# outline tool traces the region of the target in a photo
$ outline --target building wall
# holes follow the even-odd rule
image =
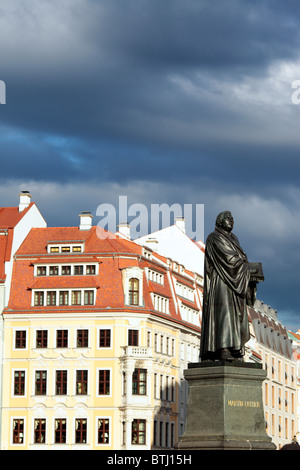
[[[184,431],[188,390],[183,374],[189,362],[197,362],[199,357],[200,324],[203,284],[201,276],[186,270],[184,266],[143,247],[133,248],[133,242],[109,241],[99,241],[94,232],[76,232],[76,228],[65,234],[63,229],[51,228],[45,232],[35,228],[32,243],[27,240],[16,259],[10,303],[4,311],[3,356],[3,395],[1,449],[124,449],[171,449]],[[259,305],[250,310],[252,334],[250,360],[261,360],[267,371],[267,378],[263,387],[267,431],[278,448],[291,441],[297,430],[296,370],[286,332],[274,313]],[[70,305],[64,308],[34,305],[30,287],[36,281],[43,283],[38,289],[51,289],[49,275],[38,279],[34,265],[51,263],[51,255],[44,247],[51,238],[55,240],[84,240],[90,251],[74,254],[74,262],[65,255],[56,263],[79,263],[79,257],[96,257],[100,267],[95,276],[98,284],[97,302],[86,311],[82,308],[73,311]],[[140,280],[139,302],[136,306],[129,307],[129,281],[132,276]],[[67,371],[67,391],[61,395],[56,392],[56,371]],[[87,394],[76,393],[76,371],[87,374]],[[45,394],[35,393],[36,372],[45,372],[47,377]],[[46,426],[45,442],[35,443],[35,419]],[[55,443],[55,426],[58,421],[66,427],[66,443]],[[133,393],[133,371],[145,371],[144,382],[140,382],[140,393]],[[66,330],[68,334],[68,346],[61,348],[56,345],[57,330]],[[99,372],[106,377],[110,374],[109,393],[99,393]],[[83,443],[75,443],[76,422],[87,425]],[[48,345],[44,349],[36,346],[37,331],[48,331]],[[99,347],[99,337],[102,330],[111,331],[110,347]],[[80,348],[77,343],[77,330],[88,330],[88,345]],[[23,348],[16,348],[16,332],[26,332],[26,341]],[[19,433],[22,442],[13,442],[13,424],[24,427]],[[21,386],[24,372],[24,394],[15,393],[16,373]],[[106,426],[102,443],[98,442],[98,425],[104,422]],[[128,344],[129,332],[137,331],[137,344]],[[20,245],[20,235],[28,232],[23,228],[16,232],[16,243],[14,250]],[[163,283],[153,277],[153,270],[164,277]],[[66,277],[66,288],[71,287],[68,283],[76,278]],[[162,310],[161,298],[168,302]]]
[[[292,343],[293,357],[295,363],[296,377],[297,406],[297,421],[295,433],[295,438],[300,445],[300,329],[296,332],[288,331],[289,337]]]
[[[267,371],[267,380],[264,382],[263,391],[267,429],[267,433],[271,436],[278,449],[285,444],[290,443],[296,434],[297,418],[297,396],[295,388],[295,367],[293,361],[290,361],[277,354],[272,354],[263,348],[258,348],[262,357],[262,361]]]
[[[293,359],[291,343],[286,328],[278,321],[277,312],[259,301],[255,302],[254,309],[250,309],[250,316],[252,324],[252,328],[255,335],[255,346],[256,350],[260,356],[263,367],[267,373],[267,377],[263,384],[263,397],[267,432],[279,450],[284,445],[291,442],[296,434],[297,430],[297,394],[296,365]]]
[[[5,317],[4,375],[7,383],[3,395],[3,423],[2,449],[43,449],[56,448],[79,449],[133,449],[170,448],[178,439],[180,380],[179,354],[181,333],[170,321],[157,319],[154,315],[146,316],[137,314],[128,319],[128,314],[114,311],[113,315],[91,314],[75,316],[77,314],[59,315],[10,315]],[[132,376],[134,369],[147,369],[147,395],[132,395]],[[132,421],[146,419],[146,442],[138,444],[132,443]],[[88,384],[87,395],[76,395],[76,370],[88,370]],[[57,419],[66,419],[67,433],[65,444],[56,444],[54,440],[54,426]],[[108,395],[98,395],[99,370],[109,370],[111,375],[110,390]],[[67,394],[57,395],[55,389],[55,378],[57,370],[66,370],[68,374],[67,383]],[[87,419],[87,434],[86,443],[75,444],[75,431],[76,419]],[[42,443],[34,443],[34,423],[36,419],[46,420],[46,441]],[[99,419],[109,420],[109,442],[99,444],[97,437],[97,424]],[[47,372],[46,395],[40,395],[35,393],[35,375],[37,371]],[[24,421],[24,437],[21,443],[13,443],[13,422],[18,419]],[[76,333],[77,329],[89,329],[89,347],[78,348],[76,342]],[[25,371],[24,395],[17,396],[14,389],[14,374]],[[111,346],[107,348],[99,348],[99,329],[111,329]],[[68,330],[68,348],[56,348],[56,330]],[[36,348],[36,331],[48,330],[48,348]],[[26,343],[24,348],[15,348],[16,334],[19,330],[26,332]],[[138,347],[128,346],[128,330],[138,330]]]

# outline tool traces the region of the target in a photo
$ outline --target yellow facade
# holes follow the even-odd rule
[[[2,450],[31,449],[96,449],[100,450],[170,448],[178,439],[179,358],[180,326],[174,322],[152,314],[130,313],[112,311],[89,314],[70,313],[4,314],[3,406],[2,417]],[[197,341],[197,333],[190,332]]]

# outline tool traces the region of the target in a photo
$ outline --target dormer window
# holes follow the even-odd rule
[[[96,287],[86,289],[82,288],[80,289],[76,289],[68,288],[70,289],[60,290],[59,288],[55,289],[33,290],[32,295],[32,305],[37,307],[41,306],[45,307],[46,306],[72,306],[95,305],[96,295]]]
[[[122,270],[122,274],[123,286],[125,298],[125,304],[133,306],[143,306],[143,270],[138,267],[129,267]]]
[[[73,252],[74,253],[80,253],[84,251],[84,244],[83,242],[81,243],[67,243],[57,244],[59,243],[52,244],[48,244],[48,245],[47,249],[48,253],[60,253],[64,254]]]
[[[73,263],[68,265],[64,264],[54,265],[50,264],[45,266],[46,265],[34,265],[34,276],[49,276],[72,275],[81,276],[90,275],[97,275],[99,268],[99,264],[88,264],[86,263],[78,264]]]
[[[147,278],[151,281],[158,283],[162,285],[164,285],[164,276],[163,274],[156,271],[155,270],[147,269]]]
[[[159,295],[155,293],[151,293],[154,309],[161,312],[169,314],[169,299],[163,296]]]
[[[152,251],[148,250],[144,247],[143,248],[143,256],[149,260],[153,259],[152,258]]]

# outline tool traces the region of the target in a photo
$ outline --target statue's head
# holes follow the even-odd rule
[[[221,212],[217,217],[215,226],[221,228],[229,232],[233,229],[234,221],[233,217],[230,211],[223,211],[225,212]]]

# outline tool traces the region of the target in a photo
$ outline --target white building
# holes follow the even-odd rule
[[[174,225],[167,227],[135,240],[136,243],[143,246],[148,247],[164,256],[173,260],[182,265],[187,269],[198,274],[203,278],[204,262],[204,256],[205,246],[202,241],[194,241],[187,236],[185,229],[185,220],[182,218],[177,218]]]
[[[31,194],[27,191],[22,191],[19,196],[19,205],[15,207],[0,207],[0,315],[0,405],[2,402],[2,378],[3,356],[3,322],[2,311],[8,304],[9,297],[10,293],[14,255],[28,234],[32,227],[46,227],[47,225],[43,217],[37,207],[35,203],[31,202]],[[1,417],[0,415],[0,436],[1,434]]]
[[[25,239],[32,227],[46,227],[47,225],[36,204],[31,202],[31,194],[27,191],[22,191],[19,196],[19,205],[16,207],[0,207],[0,306],[1,312],[8,302],[10,290],[13,261],[13,257],[23,241]]]

